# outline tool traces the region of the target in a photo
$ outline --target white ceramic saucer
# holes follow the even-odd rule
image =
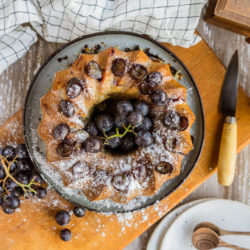
[[[171,224],[176,218],[178,216],[189,208],[194,206],[205,201],[212,200],[210,199],[199,199],[201,200],[197,200],[181,205],[183,206],[178,207],[165,216],[156,228],[151,236],[147,246],[147,250],[153,250],[160,249],[161,243],[165,233],[168,229]]]
[[[194,250],[195,248],[192,244],[192,235],[194,227],[199,223],[206,221],[211,222],[224,229],[235,231],[245,231],[250,232],[250,207],[242,203],[230,200],[216,199],[211,200],[199,203],[183,212],[182,214],[177,217],[165,233],[161,242],[161,246],[157,249],[166,250],[178,250],[182,249],[189,250],[189,249]],[[220,237],[226,242],[250,249],[250,236],[238,236],[228,235]],[[220,249],[229,249],[227,248],[217,248]]]

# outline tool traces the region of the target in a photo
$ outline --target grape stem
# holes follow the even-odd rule
[[[103,133],[105,137],[102,137],[100,138],[104,140],[104,145],[107,145],[108,144],[108,140],[112,139],[113,138],[119,137],[120,138],[124,137],[128,132],[129,134],[129,132],[134,134],[135,135],[137,134],[134,132],[134,128],[130,123],[127,127],[123,124],[122,123],[124,130],[124,132],[122,133],[120,133],[119,128],[116,128],[116,134],[110,135],[112,136],[107,136],[104,130]]]
[[[12,176],[10,172],[10,168],[12,164],[16,161],[16,157],[10,162],[4,157],[1,155],[0,154],[1,164],[5,171],[6,177],[2,180],[0,180],[0,183],[3,183],[3,188],[8,195],[8,191],[5,186],[5,183],[8,178],[12,179],[17,185],[21,187],[24,192],[24,196],[27,196],[29,191],[36,194],[36,189],[35,191],[32,187],[32,185],[39,185],[39,183],[36,183],[34,179],[33,179],[27,184],[25,184],[21,183]]]

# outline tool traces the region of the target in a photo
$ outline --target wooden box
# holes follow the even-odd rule
[[[205,16],[205,20],[209,23],[223,27],[223,28],[228,29],[234,32],[239,33],[248,37],[250,37],[250,0],[209,0],[207,11]]]

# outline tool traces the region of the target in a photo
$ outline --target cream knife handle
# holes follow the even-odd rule
[[[226,186],[230,186],[232,183],[234,178],[235,170],[236,158],[237,136],[237,127],[236,118],[227,116],[225,119],[225,122],[223,128],[220,147],[218,165],[218,180],[221,185]]]

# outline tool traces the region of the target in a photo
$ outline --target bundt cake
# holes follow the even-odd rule
[[[38,133],[46,146],[46,156],[47,162],[59,171],[66,186],[74,189],[83,191],[87,198],[92,201],[106,199],[108,198],[116,202],[125,203],[138,196],[150,196],[156,193],[164,182],[180,174],[182,158],[193,148],[190,132],[190,128],[196,118],[186,102],[186,88],[176,81],[171,72],[170,66],[167,62],[151,60],[143,50],[124,52],[114,47],[110,47],[96,54],[81,54],[71,66],[56,73],[51,88],[46,95],[40,99],[42,116],[38,129]]]

